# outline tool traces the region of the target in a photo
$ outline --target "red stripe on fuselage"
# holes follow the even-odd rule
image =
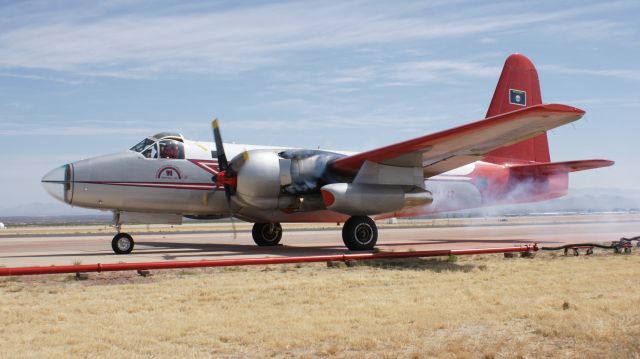
[[[189,159],[187,160],[194,164],[212,174],[217,174],[219,171],[218,161],[216,160],[203,160],[193,159]]]
[[[73,183],[80,183],[95,184],[117,186],[128,186],[150,188],[162,188],[177,189],[200,190],[206,190],[223,189],[223,186],[217,186],[212,183],[188,183],[166,182],[128,182],[106,181],[77,181]]]

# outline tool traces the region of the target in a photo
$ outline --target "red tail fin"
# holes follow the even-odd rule
[[[540,88],[537,72],[533,64],[526,56],[519,54],[513,54],[507,58],[486,116],[489,117],[542,103]],[[487,154],[485,161],[496,163],[514,162],[512,160],[539,162],[550,162],[550,157],[546,132],[538,136],[506,147],[497,149]]]

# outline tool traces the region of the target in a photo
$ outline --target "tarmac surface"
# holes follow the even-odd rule
[[[84,233],[67,229],[67,234],[61,234],[59,230],[38,229],[37,233],[27,228],[16,230],[0,237],[0,266],[9,267],[130,262],[244,258],[337,254],[349,252],[343,245],[340,226],[320,228],[312,223],[305,229],[298,224],[284,229],[281,245],[274,247],[259,247],[254,244],[248,225],[240,225],[236,238],[227,230],[209,230],[186,225],[175,231],[162,233],[132,233],[136,243],[132,254],[126,255],[114,255],[111,249],[111,240],[114,232],[105,231],[105,227],[94,226],[95,231]],[[446,222],[422,221],[404,222],[398,226],[380,226],[377,248],[381,251],[397,251],[501,247],[537,243],[541,246],[556,246],[561,244],[590,242],[607,243],[625,237],[629,238],[640,235],[640,216],[621,216],[612,215],[596,217],[570,217],[502,219],[485,223],[477,220],[457,220],[454,227],[448,227]]]

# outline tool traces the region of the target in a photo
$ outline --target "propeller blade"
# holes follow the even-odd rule
[[[218,163],[220,171],[224,171],[228,168],[228,163],[224,148],[220,131],[217,119],[214,119],[212,123],[213,134],[216,148]]]
[[[237,232],[235,223],[234,218],[233,216],[230,216],[231,223],[232,227],[233,235],[233,239],[237,239]]]
[[[219,171],[224,171],[228,165],[222,142],[221,134],[220,132],[217,118],[212,121],[212,125],[213,135],[216,147],[217,158]],[[217,192],[218,188],[217,181],[217,177],[215,174],[212,178],[212,180],[216,185],[213,190],[213,191],[205,193],[203,195],[202,201],[204,205],[208,205],[209,197]],[[213,158],[213,150],[211,154]]]
[[[232,201],[231,196],[231,189],[229,185],[225,184],[224,186],[225,188],[225,192],[228,209],[229,213],[229,217],[231,222],[233,234],[233,238],[236,239],[237,237],[237,233],[235,223],[233,217]]]
[[[228,165],[228,167],[226,171],[225,172],[225,177],[229,178],[237,176],[238,173],[240,169],[249,158],[249,152],[245,149],[242,153],[234,157]]]
[[[207,191],[203,193],[203,195],[202,202],[204,206],[208,205],[209,198],[217,192],[219,188],[220,187],[216,185],[212,191]],[[213,182],[216,183],[215,176],[212,179]]]
[[[220,182],[218,177],[222,172],[228,178],[235,177],[237,174],[237,169],[239,169],[239,165],[234,168],[231,168],[227,160],[219,127],[218,120],[214,119],[212,123],[213,134],[216,148],[218,163],[219,173],[211,179],[217,184],[213,193],[216,192]],[[232,199],[231,197],[234,190],[228,183],[224,183],[225,196],[229,213],[229,216],[232,226],[234,240],[237,238],[235,223],[233,219]],[[207,198],[208,197],[204,197],[203,201]],[[247,153],[246,158],[249,158]],[[242,157],[245,157],[244,153]]]

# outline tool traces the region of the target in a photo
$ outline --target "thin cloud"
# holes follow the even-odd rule
[[[275,90],[287,93],[297,94],[306,93],[328,93],[344,91],[355,91],[362,88],[377,87],[387,87],[404,86],[428,83],[456,83],[462,78],[476,77],[485,78],[497,78],[502,67],[490,65],[475,61],[465,61],[453,59],[439,59],[427,61],[413,61],[394,63],[387,65],[373,65],[321,72],[313,71],[280,72],[273,74],[278,83],[270,87]]]
[[[564,65],[551,64],[547,65],[540,65],[539,68],[544,71],[566,74],[572,74],[587,75],[607,77],[611,77],[630,80],[640,80],[640,70],[632,69],[589,69],[568,67]]]
[[[497,77],[500,72],[500,67],[494,66],[487,66],[483,64],[475,62],[453,61],[435,60],[437,61],[421,61],[404,63],[396,65],[392,71],[391,77],[397,80],[415,82],[420,82],[443,81],[453,75],[460,75],[470,77]]]
[[[637,35],[637,30],[631,27],[626,24],[612,21],[600,20],[584,20],[577,22],[571,22],[552,24],[544,27],[541,31],[551,36],[559,34],[571,34],[571,39],[592,40],[621,41],[625,38],[631,38]]]
[[[30,80],[55,82],[67,84],[72,85],[78,85],[86,83],[86,81],[78,80],[74,80],[62,78],[58,78],[47,76],[42,76],[30,74],[20,74],[12,73],[0,72],[0,77],[4,77],[24,79]]]
[[[544,12],[533,10],[516,11],[512,6],[502,6],[508,13],[492,14],[490,6],[468,5],[464,15],[444,16],[437,3],[433,5],[408,4],[409,8],[377,3],[302,3],[294,2],[225,9],[194,9],[184,8],[176,12],[126,13],[98,8],[93,14],[85,9],[79,14],[59,14],[49,19],[40,14],[41,21],[22,26],[11,24],[0,33],[0,67],[51,70],[90,76],[137,78],[169,73],[236,73],[280,63],[293,52],[392,43],[411,40],[455,37],[506,30],[534,24],[546,24],[570,19],[584,13],[602,8],[601,4],[554,12]],[[28,13],[29,4],[22,8]]]
[[[640,107],[640,103],[637,98],[623,97],[607,98],[603,98],[600,97],[596,98],[559,99],[558,100],[559,103],[564,103],[573,104],[581,106],[591,106],[620,108],[621,107],[630,108],[628,107],[635,108]]]
[[[114,135],[118,135],[123,136],[123,128],[119,126],[117,127],[99,127],[77,126],[43,127],[21,126],[21,127],[10,129],[0,129],[0,136],[19,136],[23,137],[34,136],[91,136]],[[131,136],[148,135],[154,131],[147,128],[137,128],[127,127],[126,130],[125,136]]]

